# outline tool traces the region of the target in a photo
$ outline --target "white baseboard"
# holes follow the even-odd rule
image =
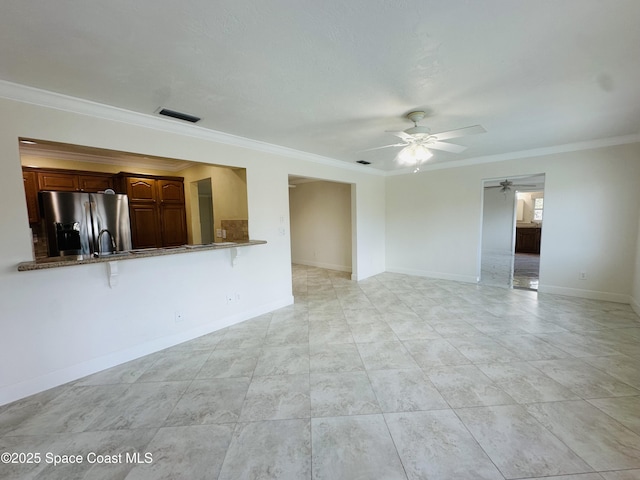
[[[345,272],[349,273],[353,272],[351,266],[338,265],[329,263],[312,261],[302,260],[297,260],[293,259],[291,263],[295,264],[320,268]]]
[[[431,278],[464,282],[469,283],[477,283],[477,279],[476,276],[472,276],[452,274],[411,269],[401,268],[387,268],[386,271],[392,273],[397,273],[417,276]]]
[[[575,297],[619,303],[630,304],[630,299],[629,295],[607,292],[578,289],[548,285],[540,284],[538,290],[539,293],[547,293]]]
[[[143,343],[130,348],[112,353],[33,378],[0,389],[0,406],[101,371],[202,336],[294,303],[293,296],[286,296],[277,301],[219,319],[214,323],[199,326],[182,332]]]

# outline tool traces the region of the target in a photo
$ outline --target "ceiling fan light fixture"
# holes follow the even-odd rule
[[[401,150],[397,155],[397,159],[400,164],[404,166],[418,166],[433,157],[433,153],[428,149],[422,145],[418,144],[411,144]]]

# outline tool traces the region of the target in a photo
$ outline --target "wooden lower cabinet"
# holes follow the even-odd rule
[[[184,205],[174,204],[157,205],[146,203],[140,204],[133,202],[129,205],[132,234],[132,242],[133,248],[143,248],[180,246],[187,243],[186,211]]]
[[[540,253],[541,235],[541,228],[516,228],[516,240],[515,253],[527,253],[538,254]]]
[[[160,224],[158,216],[157,208],[153,205],[146,204],[142,205],[132,203],[129,205],[130,215],[132,242],[133,248],[150,248],[159,247],[163,244],[160,235]]]
[[[162,247],[177,246],[187,244],[187,234],[185,209],[183,205],[164,204],[160,208],[160,215]]]

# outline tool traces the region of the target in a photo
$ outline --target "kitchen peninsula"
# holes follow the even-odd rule
[[[215,243],[203,245],[185,245],[178,247],[154,248],[127,251],[114,254],[97,257],[89,255],[85,255],[58,257],[51,257],[40,259],[33,261],[22,262],[17,266],[18,271],[29,271],[63,267],[87,264],[112,262],[117,261],[179,254],[206,251],[231,249],[256,245],[266,244],[267,242],[263,240],[247,240],[247,241]]]

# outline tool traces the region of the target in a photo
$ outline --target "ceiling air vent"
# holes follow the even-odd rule
[[[195,123],[201,120],[202,118],[191,115],[164,108],[162,108],[158,113],[161,115],[163,115],[193,123]]]
[[[364,165],[370,165],[371,163],[371,162],[364,160],[359,160],[355,163],[358,163]]]

